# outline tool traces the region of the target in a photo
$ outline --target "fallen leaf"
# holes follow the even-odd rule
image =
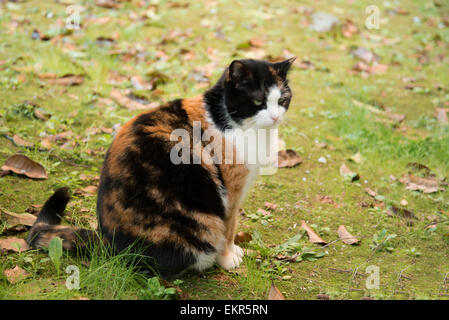
[[[43,74],[39,74],[38,77],[38,78],[43,80],[52,79],[56,79],[57,77],[58,76],[54,73],[47,73]]]
[[[31,36],[33,40],[38,40],[47,41],[51,39],[51,37],[49,35],[43,34],[38,30],[36,29],[34,29]]]
[[[119,8],[121,4],[113,0],[95,0],[95,4],[100,7],[111,9]]]
[[[399,114],[388,112],[387,113],[389,118],[394,121],[399,122],[401,122],[406,119],[404,118],[406,117],[405,114]]]
[[[250,242],[252,239],[252,235],[248,233],[244,232],[239,232],[235,235],[234,242],[235,244],[246,243]]]
[[[50,142],[55,142],[66,141],[71,138],[73,137],[73,132],[70,130],[55,135],[51,135],[47,136],[47,138],[49,141]]]
[[[353,36],[355,34],[359,33],[359,29],[358,28],[350,19],[346,19],[341,28],[343,36],[347,38],[349,38]]]
[[[7,171],[9,170],[17,174],[24,175],[30,178],[39,179],[47,179],[48,177],[44,167],[38,163],[30,159],[24,155],[16,154],[7,159],[6,163],[1,167],[2,170]]]
[[[96,195],[98,187],[96,186],[90,185],[92,186],[83,187],[85,188],[75,190],[75,192],[73,193],[85,196],[91,196]]]
[[[363,159],[360,153],[361,152],[357,152],[357,153],[353,155],[353,156],[348,159],[349,160],[354,161],[352,162],[359,164],[357,163],[361,163]]]
[[[268,294],[268,300],[286,300],[284,296],[274,284],[272,281],[272,284]]]
[[[129,110],[142,110],[146,109],[146,110],[155,108],[159,106],[159,103],[154,102],[152,103],[144,104],[132,99],[131,98],[127,96],[122,94],[119,89],[113,89],[110,94],[111,98],[117,102],[117,103],[123,107],[127,108]]]
[[[47,150],[52,148],[52,144],[48,138],[43,138],[40,143],[41,147],[42,147]]]
[[[322,300],[330,300],[330,296],[326,294],[318,294],[317,297],[317,299]]]
[[[344,179],[352,182],[359,179],[360,178],[358,174],[352,171],[347,167],[345,163],[342,163],[339,170],[341,175],[345,178]]]
[[[257,213],[259,213],[263,215],[264,216],[270,215],[270,212],[267,211],[263,209],[259,208],[257,211]]]
[[[365,187],[365,192],[369,195],[374,198],[377,196],[377,193],[373,190],[367,187],[366,189]]]
[[[398,15],[408,15],[409,13],[409,11],[405,9],[399,8],[397,8],[393,10],[394,13]]]
[[[265,41],[263,39],[257,38],[251,38],[249,41],[250,46],[260,48],[260,47],[264,47],[265,45]]]
[[[392,206],[387,210],[387,214],[390,216],[397,216],[402,217],[407,219],[411,222],[412,219],[417,219],[414,213],[409,210],[403,208],[399,208],[394,206]]]
[[[59,78],[53,79],[49,79],[48,82],[52,84],[54,84],[66,86],[70,86],[79,85],[83,83],[84,82],[84,78],[82,75],[78,75],[68,74]]]
[[[320,237],[308,226],[304,220],[302,220],[301,223],[301,227],[306,230],[306,231],[311,242],[314,243],[324,245],[328,243],[325,241]]]
[[[0,169],[0,177],[2,177],[10,174],[11,172],[12,171],[6,170],[4,170]]]
[[[351,52],[352,55],[360,59],[366,63],[368,63],[368,64],[379,60],[379,57],[375,54],[369,50],[363,47],[358,47],[358,48],[352,51]]]
[[[351,245],[360,243],[359,242],[359,240],[350,234],[347,230],[344,225],[340,225],[338,228],[338,233],[340,240],[341,240],[345,243]]]
[[[411,162],[407,164],[408,169],[409,168],[411,168],[416,171],[424,170],[425,172],[430,173],[430,171],[431,171],[429,167],[420,163],[416,162]]]
[[[436,111],[436,115],[438,122],[444,125],[445,125],[449,124],[449,122],[447,114],[449,112],[449,108],[437,108]]]
[[[44,121],[48,120],[51,116],[51,114],[47,112],[40,108],[35,108],[34,111],[34,116],[39,119]]]
[[[288,168],[293,167],[299,165],[303,161],[294,150],[288,149],[286,150],[282,150],[278,152],[278,168]]]
[[[328,32],[335,28],[336,26],[340,24],[340,22],[338,18],[331,14],[324,12],[316,12],[311,15],[311,22],[309,26],[309,28],[317,32]]]
[[[400,182],[406,185],[406,190],[414,190],[421,191],[424,193],[432,193],[440,191],[440,186],[439,182],[437,178],[432,176],[426,177],[420,177],[410,174],[402,176],[399,180]]]
[[[4,270],[4,274],[9,283],[14,284],[19,282],[27,278],[30,274],[28,273],[17,265],[12,269],[6,269]]]
[[[278,205],[273,203],[267,202],[265,202],[264,205],[267,209],[272,210],[276,210],[278,206]]]
[[[31,148],[34,147],[34,144],[23,139],[17,135],[15,135],[14,134],[13,139],[14,144],[15,144],[20,147],[27,147]]]
[[[295,61],[293,64],[294,65],[300,69],[305,70],[313,70],[315,69],[315,65],[310,61],[306,60],[300,60],[302,61],[296,60]]]
[[[20,238],[14,237],[6,237],[8,238],[4,238],[0,239],[0,249],[3,250],[8,251],[21,252],[29,250],[29,248],[25,240]]]
[[[152,90],[153,88],[152,84],[145,81],[142,77],[137,75],[138,76],[132,76],[130,80],[131,83],[136,90]]]
[[[388,68],[388,65],[384,64],[380,64],[376,63],[369,68],[369,72],[372,74],[382,74],[386,72]]]
[[[33,225],[36,220],[36,216],[35,216],[31,214],[24,213],[26,214],[19,214],[5,210],[0,208],[0,220],[6,222],[6,228],[9,229],[14,227],[18,225],[27,226],[29,227]]]

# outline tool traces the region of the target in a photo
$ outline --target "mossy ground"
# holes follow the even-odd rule
[[[311,61],[316,68],[303,70],[295,66],[289,76],[294,98],[280,131],[288,147],[300,153],[304,163],[297,167],[279,170],[274,176],[260,176],[243,205],[246,215],[254,213],[267,201],[278,205],[267,225],[242,215],[239,230],[260,235],[263,242],[243,245],[256,251],[261,257],[249,256],[235,273],[216,268],[201,276],[189,274],[182,279],[181,289],[193,299],[265,299],[272,281],[290,299],[316,299],[319,293],[340,299],[358,299],[368,296],[380,299],[445,299],[449,294],[446,276],[449,271],[448,234],[449,194],[447,190],[429,194],[408,190],[396,180],[411,169],[407,165],[414,162],[426,165],[441,179],[449,176],[449,127],[440,124],[434,116],[435,108],[449,104],[449,47],[448,4],[443,1],[423,1],[379,2],[380,29],[364,29],[365,8],[374,1],[221,1],[188,2],[175,6],[173,1],[155,1],[156,14],[141,18],[152,9],[142,1],[123,2],[120,9],[103,9],[88,1],[76,2],[83,7],[80,31],[68,32],[64,29],[69,1],[23,1],[1,4],[0,11],[0,126],[3,134],[11,136],[15,134],[37,145],[35,149],[20,148],[4,137],[0,137],[0,163],[15,153],[22,153],[45,166],[49,180],[33,180],[15,175],[0,177],[0,208],[20,213],[33,204],[42,204],[57,186],[68,186],[73,190],[97,183],[94,178],[86,180],[82,175],[98,176],[105,151],[113,139],[111,134],[88,130],[122,124],[139,112],[104,102],[113,87],[109,78],[112,70],[126,76],[164,74],[168,80],[153,91],[137,92],[152,101],[165,101],[181,97],[192,97],[205,91],[205,84],[196,82],[202,71],[211,71],[211,82],[215,81],[225,66],[233,60],[252,53],[243,45],[251,38],[263,39],[262,54],[266,57],[282,56],[286,49],[301,60]],[[64,284],[64,276],[58,277],[45,252],[28,252],[0,256],[0,298],[21,299],[62,299],[84,297],[95,299],[135,299],[145,283],[141,276],[127,270],[121,260],[98,259],[89,265],[74,257],[65,256],[62,265],[77,264],[81,270],[81,289],[69,291]],[[337,241],[324,248],[309,243],[306,236],[300,240],[301,246],[328,253],[318,260],[291,263],[279,262],[265,252],[301,232],[302,219],[329,242],[338,239],[336,229],[342,224],[362,241],[358,247]],[[346,39],[339,30],[317,34],[305,25],[307,7],[352,20],[363,32]],[[358,61],[348,52],[359,45],[375,52],[388,67],[385,72],[364,77],[350,69]],[[95,196],[75,195],[68,210],[74,221],[89,226],[83,217],[95,217]],[[373,113],[356,105],[354,100],[373,105],[383,105],[407,117],[401,124],[378,121]],[[39,151],[42,132],[56,134],[72,130],[74,146],[65,149],[56,143],[49,151]],[[68,87],[49,84],[38,76],[46,73],[84,75],[84,84]],[[390,217],[380,203],[397,205],[405,199],[417,218],[411,226],[401,217]],[[18,264],[32,275],[14,286],[8,283],[2,271]],[[384,230],[398,236],[389,242],[392,250],[372,250],[373,236]],[[366,268],[371,265],[379,266],[380,288],[366,288]],[[346,182],[338,171],[344,161],[361,176],[359,182]],[[51,113],[51,120],[35,119],[29,101]],[[53,38],[49,41],[32,40],[34,29]],[[403,78],[417,78],[415,90],[407,90]],[[365,191],[367,186],[385,198],[376,202]],[[346,161],[359,151],[364,160],[357,164]],[[217,66],[192,71],[215,60]],[[396,8],[407,9],[408,14],[393,13]],[[133,88],[128,80],[118,87]],[[436,228],[426,228],[437,218]],[[329,146],[324,149],[319,146],[322,141]],[[113,41],[98,41],[99,36]],[[168,59],[160,59],[162,50]],[[318,162],[323,156],[328,162]]]

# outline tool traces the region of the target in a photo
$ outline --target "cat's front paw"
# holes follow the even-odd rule
[[[231,248],[229,249],[233,252],[239,257],[242,258],[244,256],[244,252],[242,248],[240,246],[233,244]]]
[[[242,258],[244,254],[243,250],[238,246],[234,245],[232,247],[228,248],[228,250],[222,254],[218,255],[217,259],[217,263],[223,268],[226,270],[230,270],[238,267],[242,261]]]

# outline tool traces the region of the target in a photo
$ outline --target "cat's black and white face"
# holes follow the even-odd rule
[[[227,71],[224,84],[224,100],[228,113],[232,120],[239,126],[245,128],[265,128],[277,126],[282,119],[289,106],[291,100],[292,94],[286,78],[288,71],[295,58],[292,58],[281,62],[273,63],[249,59],[236,60],[231,63]]]

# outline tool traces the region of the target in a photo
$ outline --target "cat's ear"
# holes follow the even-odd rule
[[[243,62],[238,60],[234,60],[230,65],[228,71],[228,81],[234,82],[237,85],[244,85],[252,78],[252,74],[250,70],[248,68]]]
[[[278,74],[282,79],[286,79],[287,74],[291,66],[296,59],[296,57],[293,57],[288,59],[274,64],[274,67]]]

